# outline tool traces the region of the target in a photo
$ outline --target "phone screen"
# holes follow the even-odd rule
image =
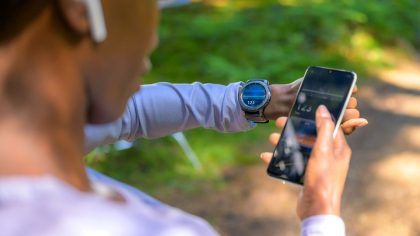
[[[318,67],[309,67],[306,72],[295,102],[293,106],[287,122],[282,132],[281,138],[274,151],[272,160],[268,167],[267,171],[270,176],[294,183],[303,185],[306,164],[311,153],[317,134],[315,122],[315,113],[318,106],[325,105],[332,115],[332,118],[335,123],[340,122],[345,108],[356,80],[356,76],[353,72],[330,69]]]

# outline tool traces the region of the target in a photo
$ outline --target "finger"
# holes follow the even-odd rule
[[[278,142],[280,138],[280,133],[272,133],[269,137],[269,142],[273,145],[277,145]]]
[[[346,122],[347,121],[352,119],[356,119],[360,118],[360,114],[359,110],[355,109],[346,109],[344,115],[342,123]]]
[[[343,147],[343,146],[347,144],[347,142],[344,135],[343,131],[340,127],[337,131],[337,133],[334,139],[334,149],[339,149]]]
[[[352,91],[352,93],[353,95],[357,93],[358,91],[358,87],[359,86],[355,85]]]
[[[337,151],[339,151],[339,155],[336,155],[336,158],[339,159],[345,160],[346,166],[344,166],[346,170],[345,172],[347,172],[348,166],[351,156],[351,150],[348,145],[344,134],[341,128],[337,130],[338,131],[334,140],[334,149]]]
[[[343,129],[354,128],[360,128],[366,126],[368,124],[368,120],[367,120],[364,118],[357,118],[355,119],[351,119],[342,123],[341,126]]]
[[[327,109],[324,105],[320,105],[322,106],[319,106],[316,112],[316,117],[317,135],[317,139],[314,145],[314,151],[320,152],[323,153],[327,153],[331,150],[333,142],[334,123],[333,122],[331,118],[331,115]]]
[[[296,80],[291,83],[290,84],[292,88],[297,87],[295,86],[300,86],[301,82],[302,84],[303,78],[300,78]]]
[[[345,135],[349,135],[353,133],[357,128],[355,127],[349,127],[347,128],[341,128]]]
[[[348,104],[346,108],[347,109],[353,109],[357,108],[358,103],[356,98],[354,97],[350,97]]]
[[[268,152],[264,152],[260,154],[260,159],[266,163],[267,164],[269,164],[272,158],[273,154],[274,153]]]
[[[279,117],[276,121],[276,127],[279,127],[277,128],[282,129],[285,125],[287,121],[287,117]]]

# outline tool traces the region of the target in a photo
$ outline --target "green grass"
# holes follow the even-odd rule
[[[144,79],[145,83],[164,81],[179,83],[188,83],[196,81],[225,84],[257,77],[267,78],[273,83],[288,83],[301,76],[308,65],[318,65],[348,69],[357,71],[362,80],[366,77],[371,69],[389,65],[383,58],[384,49],[397,48],[402,42],[418,50],[420,45],[420,13],[419,5],[416,0],[374,1],[350,0],[340,1],[326,0],[308,1],[286,0],[280,1],[246,0],[232,1],[221,7],[198,4],[163,11],[160,32],[160,46],[151,58],[155,69]],[[89,165],[114,177],[153,193],[178,189],[185,191],[197,191],[205,184],[216,185],[223,184],[223,169],[231,166],[246,165],[256,163],[260,152],[272,149],[266,142],[269,133],[275,130],[274,125],[261,125],[251,132],[235,134],[220,134],[213,131],[201,129],[185,132],[187,137],[204,166],[203,170],[195,171],[181,150],[171,138],[164,138],[156,140],[139,140],[133,149],[118,152],[111,148],[106,154],[91,154],[88,159]]]

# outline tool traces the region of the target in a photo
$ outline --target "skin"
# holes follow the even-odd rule
[[[294,102],[299,88],[302,81],[302,79],[299,79],[289,84],[280,85],[282,84],[270,85],[272,97],[268,105],[264,110],[264,114],[267,119],[271,120],[275,120],[279,117],[288,116],[291,108]],[[360,113],[357,108],[357,100],[355,96],[357,92],[357,87],[355,87],[352,96],[349,101],[348,105],[344,114],[342,122],[341,127],[346,135],[350,134],[356,130],[357,128],[361,128],[367,125],[368,121],[364,118],[360,118]]]
[[[341,203],[341,199],[349,166],[351,155],[351,150],[346,141],[344,134],[340,129],[335,138],[333,138],[334,125],[330,114],[325,106],[321,106],[317,109],[316,116],[316,125],[319,136],[314,145],[315,148],[308,162],[309,167],[305,176],[305,185],[298,200],[297,209],[297,215],[302,220],[313,215],[324,214],[332,214],[340,216]]]
[[[82,1],[72,0],[44,1],[40,13],[13,38],[0,45],[0,156],[1,160],[0,173],[1,177],[21,175],[28,176],[53,175],[84,191],[92,190],[86,175],[83,159],[84,153],[84,125],[89,122],[98,124],[115,120],[124,110],[128,97],[138,90],[139,83],[138,78],[148,70],[148,58],[157,43],[156,31],[158,20],[158,10],[155,0],[132,1],[128,0],[102,0],[108,33],[106,41],[97,45],[90,36],[90,26],[85,6]]]
[[[89,123],[99,124],[113,121],[121,115],[126,105],[127,99],[138,90],[139,83],[138,78],[148,70],[148,58],[157,43],[156,31],[158,20],[158,12],[155,0],[134,1],[130,0],[102,0],[108,33],[106,41],[98,44],[93,41],[90,34],[91,28],[84,3],[78,0],[58,0],[42,2],[40,13],[15,36],[0,45],[0,156],[1,160],[0,173],[1,178],[9,176],[31,176],[52,175],[61,179],[82,191],[91,191],[91,187],[87,178],[83,162],[84,146],[84,124]],[[274,98],[266,109],[266,116],[273,119],[288,112],[297,90],[297,85],[272,86]],[[337,210],[335,204],[331,206],[322,197],[304,198],[302,206],[309,211],[302,210],[300,217]],[[353,121],[345,127],[352,131],[357,125],[358,113],[355,102],[346,112],[345,121]],[[325,175],[318,177],[325,180],[325,185],[335,189],[336,185],[336,171],[331,176]],[[304,196],[320,196],[314,193],[323,193],[325,186],[315,186],[304,193]],[[332,164],[333,155],[341,155],[340,151],[323,153],[329,155],[326,164]],[[336,192],[333,203],[339,202],[340,191]],[[319,171],[314,163],[313,171],[314,179]],[[332,145],[330,141],[317,146],[325,145]],[[320,129],[325,126],[321,121]],[[356,110],[347,114],[350,109]],[[331,165],[328,170],[336,167]]]
[[[313,150],[307,164],[305,176],[305,184],[298,199],[297,208],[297,215],[302,220],[308,217],[321,214],[330,214],[340,216],[341,203],[341,199],[349,166],[351,155],[351,150],[347,143],[343,133],[343,129],[339,129],[335,138],[333,138],[334,126],[331,116],[326,107],[321,105],[316,112],[316,123],[318,136],[313,147]],[[272,133],[269,138],[270,143],[275,146],[279,140],[281,134],[277,133]],[[265,163],[269,164],[273,154],[269,152],[261,153],[261,158]],[[287,117],[281,117],[276,120],[276,126],[282,128],[286,125]]]

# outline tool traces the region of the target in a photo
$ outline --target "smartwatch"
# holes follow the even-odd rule
[[[265,108],[268,104],[270,100],[271,96],[271,91],[269,87],[269,83],[267,80],[253,79],[254,80],[249,80],[245,83],[242,84],[239,90],[238,97],[239,103],[241,107],[245,114],[245,117],[249,120],[258,123],[267,123],[268,119],[265,118],[264,113]]]

